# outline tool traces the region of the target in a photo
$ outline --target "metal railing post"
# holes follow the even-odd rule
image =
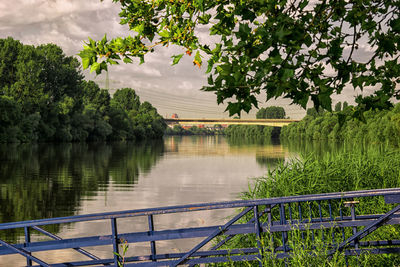
[[[28,247],[30,242],[31,242],[30,234],[30,230],[29,227],[24,227],[25,238],[25,242],[24,247]],[[32,260],[28,258],[27,259],[27,266],[32,266]]]
[[[349,201],[344,203],[345,205],[345,207],[350,207],[351,211],[351,219],[352,221],[356,221],[355,206],[355,205],[359,203],[359,201]],[[357,226],[353,226],[352,228],[353,234],[354,236],[357,232]],[[357,250],[359,248],[358,244],[358,240],[354,240],[354,245]]]
[[[263,255],[264,255],[262,246],[261,241],[261,233],[258,211],[258,207],[256,204],[253,208],[254,214],[254,224],[257,241],[257,245],[258,245],[260,261],[259,262],[259,266],[262,267],[263,265]]]
[[[116,218],[112,218],[111,220],[112,236],[113,245],[114,261],[115,266],[117,267],[120,260],[119,251],[119,242],[117,228],[117,223]]]
[[[156,261],[156,246],[155,241],[150,241],[151,251],[151,253],[152,261]],[[148,215],[148,221],[150,234],[152,235],[154,230],[154,226],[153,215]]]
[[[281,205],[280,203],[280,221],[281,225],[286,225],[286,220],[285,207],[283,202]],[[287,233],[284,231],[282,231],[282,240],[283,248],[284,252],[287,252],[286,242],[287,240]]]

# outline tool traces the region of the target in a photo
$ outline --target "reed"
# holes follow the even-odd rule
[[[340,152],[334,152],[319,156],[311,155],[294,159],[288,162],[281,161],[276,168],[268,171],[266,175],[255,179],[248,191],[242,194],[243,199],[252,199],[335,192],[351,191],[356,190],[400,187],[400,152],[385,146],[365,147],[350,146]],[[292,258],[286,261],[275,259],[269,253],[271,245],[268,240],[272,235],[263,233],[264,255],[263,266],[284,266],[288,264],[292,266],[346,266],[344,254],[335,254],[333,258],[329,258],[323,240],[316,235],[311,247],[310,231],[303,231],[300,239],[300,231],[291,231],[291,236]],[[349,266],[399,266],[400,259],[399,255],[363,255],[357,258],[353,257],[348,259]],[[388,211],[387,205],[379,205],[383,198],[372,198],[361,203],[357,208],[357,212],[368,213],[380,213]],[[238,236],[230,241],[225,248],[254,247],[257,241],[254,235]],[[397,238],[400,234],[400,227],[386,226],[372,234],[370,238],[386,239]],[[248,263],[237,263],[233,266],[247,266],[251,265],[258,266],[258,262]],[[331,235],[326,233],[332,229],[326,229],[318,232],[326,237]]]

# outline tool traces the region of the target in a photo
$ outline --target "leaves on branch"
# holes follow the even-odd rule
[[[79,53],[84,69],[89,68],[97,73],[106,70],[107,64],[115,64],[120,60],[129,64],[135,56],[143,63],[146,54],[153,52],[155,46],[176,45],[183,48],[183,53],[173,56],[172,65],[178,64],[185,53],[188,57],[194,52],[193,64],[199,67],[203,64],[203,57],[207,61],[208,85],[203,90],[212,91],[216,94],[218,103],[228,102],[228,109],[231,115],[250,110],[257,105],[257,101],[252,101],[262,90],[267,94],[266,99],[284,97],[305,108],[310,100],[317,106],[331,111],[332,95],[341,93],[344,88],[373,89],[376,93],[370,96],[356,98],[361,115],[364,110],[388,107],[392,97],[400,97],[398,88],[400,73],[399,63],[400,33],[399,4],[395,1],[384,0],[356,1],[289,1],[281,0],[265,1],[209,0],[177,1],[165,0],[149,1],[145,0],[131,1],[112,0],[121,5],[121,23],[126,25],[136,34],[132,37],[108,39],[105,35],[101,41],[89,40],[83,50]],[[197,35],[207,29],[210,35],[218,35],[216,43],[210,44],[209,40],[199,39]]]

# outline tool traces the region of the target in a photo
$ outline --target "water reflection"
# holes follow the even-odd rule
[[[182,137],[168,137],[161,141],[137,144],[133,143],[64,144],[58,145],[45,144],[33,145],[0,145],[0,179],[1,183],[0,210],[1,222],[15,221],[93,213],[194,203],[220,201],[237,199],[240,193],[248,188],[249,178],[262,176],[269,168],[273,168],[278,162],[292,156],[288,149],[276,142],[238,141],[227,140],[222,136],[186,136]],[[170,227],[189,227],[195,225],[213,225],[221,223],[222,219],[231,216],[231,210],[217,213],[207,212],[198,216],[179,217],[175,216],[167,216],[156,218],[156,229],[166,229]],[[109,234],[109,225],[101,223],[94,225],[76,223],[59,228],[55,227],[48,229],[64,238],[75,237],[83,234]],[[2,233],[2,238],[12,241],[24,236],[22,232]],[[142,224],[122,223],[119,227],[132,231]],[[5,264],[0,257],[0,265]]]
[[[290,154],[288,149],[282,146],[278,138],[269,139],[271,138],[236,138],[232,137],[227,139],[228,142],[231,147],[236,147],[249,148],[253,147],[255,151],[256,161],[259,166],[269,169],[274,169],[279,163],[284,161]]]
[[[139,144],[128,143],[108,144],[60,144],[56,145],[40,144],[4,145],[0,146],[0,179],[1,183],[0,200],[0,222],[7,222],[74,215],[81,205],[82,198],[95,196],[101,191],[107,191],[110,179],[117,183],[130,184],[137,183],[140,172],[148,172],[163,153],[163,141]],[[16,232],[7,232],[6,240],[12,241],[22,233]],[[57,228],[49,229],[58,232]]]

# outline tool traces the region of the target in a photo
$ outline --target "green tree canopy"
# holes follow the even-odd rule
[[[286,117],[286,113],[283,107],[273,106],[269,106],[271,107],[261,108],[256,114],[256,118],[259,119],[283,119]]]
[[[103,115],[107,112],[109,107],[111,98],[107,90],[103,89],[100,89],[100,88],[95,82],[91,81],[83,81],[81,85],[83,88],[83,104],[86,106],[91,105],[98,111]]]
[[[342,103],[341,102],[337,102],[335,105],[335,109],[333,109],[337,112],[340,112],[342,109]]]
[[[375,108],[385,109],[391,106],[390,99],[393,97],[400,98],[400,93],[396,86],[399,82],[400,67],[399,62],[400,36],[400,2],[387,0],[345,1],[321,0],[317,1],[257,0],[246,1],[238,0],[194,0],[190,1],[166,0],[112,0],[121,6],[121,23],[128,25],[130,30],[137,33],[133,36],[116,38],[109,40],[106,36],[100,41],[90,40],[80,53],[84,69],[88,68],[99,73],[107,68],[107,64],[117,64],[121,60],[127,63],[133,62],[132,58],[139,58],[142,64],[146,54],[154,51],[154,46],[167,46],[173,44],[182,48],[182,54],[172,55],[172,63],[176,64],[186,54],[193,57],[193,63],[200,67],[203,63],[203,58],[207,60],[208,85],[202,89],[216,93],[218,103],[227,102],[230,115],[239,114],[243,110],[248,112],[253,106],[257,107],[256,95],[265,90],[267,100],[278,97],[286,97],[305,108],[310,99],[316,108],[332,109],[331,95],[341,93],[345,86],[363,90],[372,87],[375,91],[371,95],[355,97],[360,111]],[[215,43],[209,43],[209,38],[198,38],[207,29],[209,35],[217,36]]]
[[[140,99],[139,97],[133,89],[129,88],[122,88],[124,89],[119,89],[114,93],[113,97],[113,101],[114,101],[120,105],[123,109],[127,111],[138,110],[140,106]]]
[[[141,104],[137,95],[133,89],[125,88],[117,91],[112,100],[108,91],[100,88],[94,81],[85,81],[82,76],[79,61],[73,57],[67,57],[59,46],[52,44],[36,46],[22,44],[18,41],[11,38],[0,39],[0,143],[7,142],[56,141],[66,142],[75,141],[94,141],[161,138],[166,126],[162,118],[151,104],[146,102]]]

